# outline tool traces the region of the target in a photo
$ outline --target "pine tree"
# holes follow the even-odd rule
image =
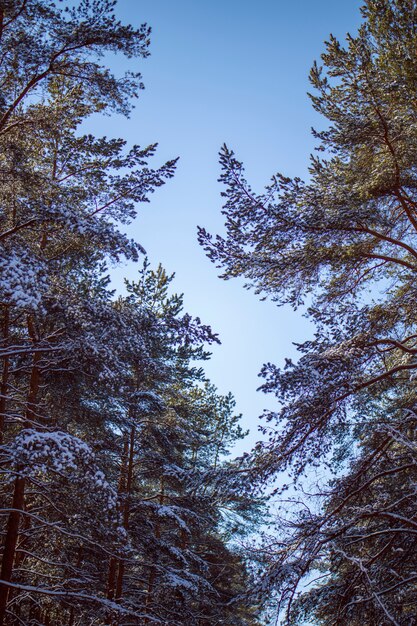
[[[243,553],[227,545],[239,527],[243,535],[253,528],[260,504],[245,487],[239,463],[225,461],[230,444],[245,435],[238,424],[239,416],[233,416],[234,399],[218,396],[214,387],[204,380],[202,370],[194,367],[195,358],[207,358],[202,342],[217,340],[208,327],[182,313],[182,296],[167,294],[172,278],[160,266],[154,273],[145,260],[139,282],[127,282],[129,296],[123,305],[130,310],[129,318],[146,313],[152,362],[148,376],[135,377],[135,396],[140,402],[134,426],[130,431],[130,442],[125,449],[132,469],[129,494],[129,532],[134,552],[142,557],[124,566],[125,591],[133,606],[142,606],[146,624],[158,619],[171,624],[203,624],[226,619],[228,623],[247,624],[255,608],[248,594],[249,577]],[[221,575],[236,577],[236,584],[229,582],[227,591],[221,587]],[[224,515],[230,516],[234,521],[232,534]],[[139,595],[136,586],[138,580],[143,581],[144,591]],[[111,593],[117,593],[113,583]],[[215,564],[221,561],[221,569]]]
[[[115,112],[127,114],[141,85],[138,73],[117,78],[97,61],[108,51],[131,57],[147,57],[150,32],[146,24],[138,29],[120,24],[114,15],[115,2],[103,0],[56,4],[47,0],[25,0],[0,4],[0,30],[2,99],[0,103],[0,272],[1,342],[2,374],[0,396],[0,533],[1,539],[0,624],[83,626],[90,623],[111,625],[167,623],[180,626],[227,622],[241,626],[256,624],[259,610],[250,592],[252,580],[246,557],[232,540],[253,528],[262,504],[252,496],[239,462],[225,459],[230,446],[242,436],[232,397],[221,398],[196,363],[208,359],[207,346],[219,340],[209,327],[182,311],[182,297],[167,294],[171,279],[161,267],[152,272],[146,260],[137,282],[127,282],[127,293],[117,299],[109,284],[107,261],[139,258],[143,248],[123,235],[122,227],[136,216],[138,203],[147,202],[150,194],[174,174],[175,159],[154,170],[149,164],[157,146],[128,147],[124,140],[82,134],[82,124],[93,114]]]
[[[285,469],[296,483],[317,467],[326,466],[343,477],[316,488],[318,503],[293,498],[292,510],[300,505],[290,520],[281,523],[280,539],[272,540],[266,553],[267,569],[265,586],[277,589],[281,603],[287,605],[287,621],[300,624],[304,618],[322,624],[413,624],[417,618],[414,542],[416,508],[415,473],[415,379],[416,362],[415,279],[417,269],[416,220],[416,149],[417,5],[414,0],[367,0],[362,10],[364,21],[356,36],[348,36],[345,47],[331,35],[322,56],[323,68],[315,63],[310,74],[313,107],[326,119],[325,131],[314,132],[320,154],[312,156],[309,182],[275,175],[263,194],[254,193],[245,180],[243,166],[226,146],[221,153],[227,235],[214,239],[201,228],[200,239],[212,260],[224,269],[224,276],[244,276],[256,292],[296,307],[308,301],[308,312],[317,329],[313,339],[299,346],[300,358],[296,363],[288,360],[283,370],[270,363],[263,366],[263,391],[275,394],[282,408],[266,413],[268,440],[256,449],[253,457],[254,473],[268,478]],[[294,602],[300,592],[300,580],[317,576],[313,591]]]
[[[107,257],[137,258],[140,247],[126,238],[114,224],[130,220],[135,214],[134,203],[145,200],[148,193],[172,175],[173,162],[156,172],[146,167],[146,159],[154,153],[154,146],[142,150],[136,146],[123,154],[125,142],[78,135],[76,131],[82,120],[92,113],[111,109],[127,113],[130,99],[140,87],[139,75],[131,75],[120,81],[90,57],[108,49],[129,56],[147,56],[148,28],[124,27],[115,19],[112,2],[82,2],[65,12],[51,2],[29,2],[1,4],[2,92],[0,135],[2,146],[1,282],[0,287],[3,316],[1,426],[6,477],[15,477],[11,492],[8,479],[4,484],[3,512],[6,517],[1,576],[7,584],[0,585],[0,623],[4,622],[7,601],[18,604],[9,584],[13,574],[15,590],[19,587],[19,566],[35,572],[43,554],[22,557],[21,542],[39,545],[39,532],[53,528],[60,535],[76,535],[70,510],[57,512],[46,503],[52,501],[50,475],[58,472],[74,487],[70,499],[62,493],[63,501],[77,503],[76,487],[90,491],[77,480],[76,461],[88,463],[82,442],[64,433],[67,418],[62,393],[66,384],[93,375],[101,381],[117,378],[117,355],[98,322],[106,323],[108,332],[120,325],[106,296],[94,294],[94,302],[90,302],[86,278]],[[87,529],[90,520],[84,516],[84,541],[97,545]],[[54,589],[48,593],[59,596],[75,596],[70,589]],[[116,545],[107,524],[104,542]],[[31,518],[38,520],[39,527],[32,531]],[[46,461],[56,448],[56,462]],[[85,504],[93,513],[93,500]],[[39,480],[37,496],[31,496]],[[33,619],[41,619],[37,608]],[[41,465],[36,460],[46,454]]]

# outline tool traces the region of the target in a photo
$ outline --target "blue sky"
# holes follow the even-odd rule
[[[322,122],[311,106],[307,94],[309,68],[323,50],[323,42],[331,33],[343,39],[347,32],[354,32],[360,21],[359,0],[254,0],[118,0],[118,14],[122,20],[134,24],[146,22],[152,27],[151,57],[138,63],[146,88],[129,120],[114,117],[100,121],[96,132],[126,138],[129,142],[144,145],[158,141],[157,163],[180,155],[176,177],[153,196],[151,203],[140,208],[138,217],[128,232],[144,246],[153,266],[161,262],[168,272],[176,272],[174,287],[177,292],[184,292],[187,312],[200,317],[221,335],[222,345],[214,349],[212,361],[206,364],[206,372],[221,393],[231,390],[243,415],[243,425],[252,431],[243,447],[248,450],[259,437],[257,433],[258,417],[264,408],[274,408],[274,400],[255,391],[261,381],[257,375],[264,362],[283,363],[284,358],[295,354],[292,342],[306,339],[312,330],[300,313],[260,300],[252,293],[244,290],[240,281],[222,281],[196,241],[197,223],[215,234],[223,232],[217,151],[225,141],[245,163],[248,178],[254,188],[260,190],[274,172],[305,177],[310,153],[313,149],[310,127],[321,128]],[[121,284],[123,275],[134,278],[135,266],[127,265],[114,270],[115,284]]]

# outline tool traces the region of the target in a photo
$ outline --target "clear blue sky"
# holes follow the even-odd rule
[[[225,141],[246,164],[247,175],[253,187],[260,190],[274,172],[306,177],[309,153],[313,150],[310,126],[321,127],[321,120],[313,111],[306,93],[309,88],[308,75],[312,63],[323,50],[323,42],[331,32],[341,38],[356,30],[360,20],[358,0],[204,0],[119,0],[118,13],[123,20],[135,24],[147,22],[153,30],[150,58],[139,63],[146,87],[130,119],[113,118],[101,120],[95,132],[124,137],[130,142],[144,145],[157,141],[159,145],[156,163],[180,155],[177,176],[153,196],[151,204],[143,206],[129,233],[144,246],[153,265],[161,262],[168,272],[176,272],[175,291],[184,292],[187,312],[199,316],[219,333],[223,345],[217,348],[205,370],[222,393],[232,391],[244,416],[243,423],[252,432],[244,446],[247,450],[257,438],[258,416],[265,407],[274,407],[274,400],[255,391],[261,380],[256,376],[265,361],[281,364],[285,357],[294,355],[293,341],[302,341],[312,332],[301,314],[258,300],[254,294],[243,290],[240,281],[219,281],[215,267],[205,257],[196,240],[196,224],[203,226],[213,233],[222,232],[221,203],[217,152]],[[118,285],[123,275],[134,277],[135,267],[127,266],[115,270],[115,280]]]

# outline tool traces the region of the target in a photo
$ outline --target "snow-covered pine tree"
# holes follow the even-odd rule
[[[228,543],[234,536],[248,534],[259,516],[260,503],[250,493],[238,462],[226,461],[229,447],[244,434],[238,425],[239,417],[233,414],[234,402],[232,397],[221,397],[203,377],[203,371],[194,365],[197,358],[207,358],[203,344],[217,339],[206,326],[182,313],[182,296],[167,294],[172,278],[160,266],[155,272],[145,263],[138,282],[127,282],[129,297],[118,301],[118,306],[127,311],[130,319],[146,316],[148,331],[145,335],[151,360],[147,369],[133,367],[132,374],[131,409],[127,426],[120,438],[121,458],[121,500],[125,515],[125,525],[135,558],[111,564],[109,575],[109,598],[123,598],[131,607],[140,608],[146,624],[159,621],[175,625],[212,623],[219,619],[231,624],[256,624],[255,614],[259,612],[248,592],[250,580],[243,553]]]
[[[63,390],[68,379],[92,376],[100,381],[117,377],[118,358],[108,338],[117,336],[119,322],[107,295],[89,294],[91,279],[87,279],[104,258],[137,257],[140,246],[130,241],[115,226],[134,217],[135,205],[173,174],[173,161],[155,172],[146,165],[155,147],[125,149],[125,142],[79,135],[76,128],[87,115],[105,110],[128,111],[130,99],[140,87],[139,74],[119,79],[97,63],[98,54],[107,50],[130,56],[147,56],[148,29],[125,27],[114,18],[114,2],[81,2],[75,7],[56,7],[51,1],[3,2],[0,8],[2,62],[2,93],[0,131],[1,153],[1,209],[0,292],[2,315],[2,346],[1,419],[3,467],[3,504],[4,535],[0,591],[0,623],[5,621],[7,599],[15,606],[19,580],[10,583],[14,566],[28,567],[28,558],[22,556],[21,540],[29,543],[28,534],[39,544],[38,530],[54,529],[51,539],[70,533],[71,513],[64,516],[66,522],[41,517],[34,525],[30,520],[50,498],[50,472],[59,474],[74,487],[73,502],[77,503],[77,461],[93,463],[90,449],[60,430],[65,427]],[[56,598],[74,593],[54,587],[48,589]],[[61,387],[61,395],[54,393],[54,384]],[[30,585],[21,595],[32,594]],[[29,557],[42,562],[40,554]],[[90,489],[79,486],[85,496]],[[94,495],[88,506],[93,510]],[[63,505],[69,499],[62,493]],[[110,526],[105,534],[108,542]]]
[[[311,158],[309,182],[275,175],[263,194],[254,193],[245,180],[243,166],[225,146],[221,153],[227,236],[214,239],[202,229],[199,236],[210,257],[230,276],[245,276],[258,293],[297,307],[308,297],[310,317],[318,328],[314,338],[300,346],[300,359],[295,363],[288,360],[283,370],[270,363],[263,367],[264,391],[275,394],[282,408],[267,413],[269,440],[254,451],[254,472],[268,478],[285,469],[297,480],[315,467],[326,465],[344,477],[317,488],[318,504],[304,499],[294,517],[281,523],[280,533],[265,551],[267,567],[265,586],[276,590],[287,610],[287,623],[352,624],[411,624],[417,622],[415,540],[417,507],[415,410],[416,406],[417,333],[415,310],[417,259],[416,103],[417,57],[417,3],[413,0],[367,0],[362,10],[364,21],[356,36],[348,36],[345,47],[331,35],[322,56],[323,67],[314,64],[311,74],[313,107],[325,117],[325,131],[315,132],[319,153]],[[300,580],[318,574],[312,593],[299,597],[297,612],[291,612],[300,590]],[[316,512],[322,502],[325,513]]]
[[[241,436],[231,398],[219,398],[194,362],[208,357],[203,346],[217,340],[208,326],[182,312],[182,298],[166,295],[170,279],[161,268],[151,273],[146,263],[137,283],[128,285],[128,295],[115,300],[107,278],[106,259],[137,259],[142,247],[124,236],[119,227],[134,218],[137,205],[174,173],[175,160],[155,170],[148,165],[156,146],[127,148],[125,141],[80,134],[80,125],[89,115],[107,111],[126,113],[141,84],[139,74],[116,78],[98,60],[104,51],[118,52],[130,57],[147,56],[149,29],[121,25],[114,16],[114,1],[84,0],[56,5],[48,0],[13,1],[0,3],[1,80],[3,88],[0,114],[0,279],[2,380],[0,396],[1,432],[0,533],[1,537],[0,624],[83,626],[87,624],[210,624],[220,621],[238,625],[255,624],[259,610],[248,595],[250,579],[243,556],[231,540],[258,515],[258,503],[251,498],[238,462],[223,460],[229,446]]]

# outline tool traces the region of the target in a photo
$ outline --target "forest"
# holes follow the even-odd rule
[[[144,61],[151,52],[151,27],[125,24],[118,17],[116,0],[0,0],[0,626],[277,626],[414,626],[417,622],[417,330],[416,320],[417,228],[417,0],[364,0],[359,31],[342,42],[330,35],[310,73],[311,103],[323,125],[312,130],[316,146],[306,180],[275,173],[263,192],[254,191],[235,152],[225,144],[220,151],[220,179],[225,229],[223,236],[198,227],[199,245],[224,279],[243,278],[254,296],[306,311],[315,335],[297,346],[298,358],[263,365],[261,390],[274,398],[275,408],[261,415],[259,443],[238,457],[233,449],[245,436],[232,392],[224,396],[208,378],[203,368],[219,338],[208,324],[187,312],[172,275],[124,232],[145,202],[175,175],[177,159],[158,164],[158,147],[84,132],[93,117],[106,130],[106,115],[128,116],[143,85],[140,72],[114,73],[109,58]],[[135,273],[126,277],[122,294],[112,289],[111,268],[127,260],[135,263]]]

